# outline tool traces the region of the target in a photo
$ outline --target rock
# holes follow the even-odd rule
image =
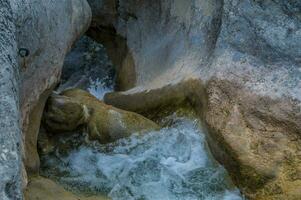
[[[109,200],[109,198],[101,196],[91,196],[89,197],[76,195],[68,191],[67,191],[61,186],[57,184],[49,179],[37,176],[38,177],[32,177],[29,182],[28,186],[24,192],[25,196],[25,200],[77,200]]]
[[[189,79],[173,85],[167,85],[161,88],[151,89],[153,90],[143,91],[129,90],[125,92],[115,92],[107,93],[104,98],[105,103],[115,106],[122,109],[140,113],[149,112],[156,110],[161,107],[162,108],[172,106],[178,107],[185,101],[189,101],[190,104],[195,105],[197,104],[203,108],[206,101],[205,98],[205,91],[204,84],[200,80],[196,79]],[[197,99],[193,98],[198,95]]]
[[[87,107],[83,104],[71,98],[65,96],[61,96],[56,94],[54,94],[48,99],[47,103],[44,116],[45,126],[50,132],[67,132],[74,131],[78,126],[83,124],[87,122],[89,117],[89,112]]]
[[[60,76],[65,56],[75,41],[86,31],[90,24],[91,18],[91,10],[86,0],[45,1],[23,0],[12,0],[10,2],[13,11],[14,21],[16,28],[15,35],[18,48],[24,48],[29,50],[29,56],[22,58],[18,57],[19,68],[21,73],[20,82],[20,98],[21,116],[20,118],[22,126],[24,150],[22,150],[24,163],[28,173],[33,174],[37,173],[39,168],[39,158],[37,152],[37,139],[41,118],[46,100],[51,93],[53,89],[60,81]]]
[[[19,107],[19,98],[18,100],[19,92],[19,69],[17,63],[17,47],[15,35],[15,28],[12,9],[10,4],[10,0],[0,1],[0,67],[0,181],[0,200],[22,200],[21,183],[21,148],[21,129],[19,121],[20,112]]]
[[[50,132],[54,133],[75,130],[80,125],[86,125],[90,139],[98,140],[102,143],[111,142],[117,139],[129,136],[132,134],[137,132],[142,133],[148,131],[155,130],[159,128],[157,124],[150,120],[138,114],[115,108],[105,104],[84,90],[76,89],[70,89],[62,92],[60,95],[53,95],[48,101],[44,116],[45,126]]]
[[[251,199],[301,199],[301,180],[292,174],[299,174],[301,169],[300,146],[301,142],[300,138],[301,122],[300,108],[297,101],[285,98],[279,99],[274,99],[254,94],[254,92],[243,89],[240,84],[235,84],[228,81],[218,80],[213,80],[208,83],[207,90],[208,100],[206,117],[205,120],[210,132],[211,144],[217,143],[210,148],[215,152],[217,159],[227,167],[235,181]]]

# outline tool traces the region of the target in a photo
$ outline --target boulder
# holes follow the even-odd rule
[[[301,115],[299,102],[288,98],[275,99],[265,96],[259,95],[249,90],[245,90],[239,83],[235,83],[224,80],[214,79],[208,82],[207,89],[207,104],[206,108],[205,121],[210,134],[208,135],[209,143],[214,154],[219,161],[226,166],[234,181],[248,197],[250,199],[263,200],[286,199],[290,200],[301,199],[301,156],[300,152],[301,141],[300,137],[301,133]]]
[[[76,130],[79,125],[84,125],[87,129],[90,139],[94,140],[98,140],[102,143],[112,142],[117,139],[129,136],[134,133],[144,133],[144,132],[158,129],[159,127],[156,123],[136,113],[123,110],[107,105],[86,91],[78,89],[70,89],[64,91],[59,95],[53,94],[48,101],[44,115],[44,123],[47,130],[52,133],[56,133]]]
[[[44,119],[46,128],[48,130],[51,132],[67,132],[74,131],[78,126],[83,124],[87,122],[90,117],[89,111],[85,105],[79,102],[72,98],[55,94],[53,94],[48,100],[45,109]]]

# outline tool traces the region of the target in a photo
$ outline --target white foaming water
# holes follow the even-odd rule
[[[43,159],[43,174],[55,179],[72,190],[90,193],[105,193],[114,200],[243,200],[239,192],[232,184],[224,168],[214,161],[207,149],[204,134],[201,132],[197,122],[189,120],[185,118],[177,118],[173,126],[156,131],[148,133],[142,136],[134,135],[129,138],[119,140],[112,144],[103,145],[96,143],[92,145],[83,145],[75,149],[68,155],[60,155],[57,151],[56,155],[49,155]]]
[[[88,87],[88,91],[94,96],[99,99],[102,100],[105,94],[113,91],[113,86],[107,86],[105,82],[105,80],[109,77],[104,78],[106,79],[100,80],[102,79],[96,79],[94,82],[91,78],[90,81],[90,86]]]

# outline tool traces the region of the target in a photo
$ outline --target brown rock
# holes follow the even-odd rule
[[[103,143],[110,142],[120,138],[126,137],[137,132],[142,133],[148,131],[155,130],[159,128],[157,124],[141,115],[123,110],[107,105],[84,90],[76,89],[70,89],[61,93],[61,95],[53,95],[48,102],[46,111],[44,116],[46,128],[52,132],[62,132],[75,130],[80,125],[86,125],[90,139],[96,139]]]

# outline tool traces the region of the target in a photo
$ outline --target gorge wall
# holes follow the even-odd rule
[[[15,27],[13,19],[13,13],[8,0],[1,0],[0,3],[0,74],[0,131],[0,182],[0,199],[6,200],[11,199],[21,199],[22,195],[20,170],[21,160],[21,153],[20,149],[21,137],[21,133],[19,121],[20,112],[19,111],[19,100],[18,96],[19,92],[18,86],[19,82],[19,73],[16,58],[17,47],[14,33],[15,31]]]
[[[91,18],[90,8],[85,0],[66,0],[57,2],[49,1],[38,2],[26,0],[22,1],[14,1],[10,3],[13,5],[14,18],[16,27],[16,37],[18,48],[25,48],[29,50],[29,56],[25,58],[18,58],[21,73],[20,103],[21,105],[21,117],[23,137],[24,145],[24,162],[27,172],[37,173],[39,166],[39,162],[36,145],[37,137],[44,105],[49,95],[60,80],[60,76],[65,56],[70,49],[75,40],[85,32],[89,26]]]
[[[22,199],[22,188],[26,187],[27,177],[27,173],[32,174],[38,172],[39,166],[39,158],[37,152],[37,138],[42,114],[45,102],[52,90],[60,80],[60,76],[65,55],[71,47],[75,40],[87,30],[90,24],[91,16],[91,11],[88,3],[84,0],[40,1],[25,0],[19,1],[8,1],[4,0],[0,2],[1,16],[1,67],[1,90],[1,106],[0,104],[1,122],[1,170],[0,199]],[[18,50],[22,48],[29,50],[29,56],[22,58],[18,54]]]
[[[163,0],[105,0],[101,1],[91,0],[39,1],[28,0],[16,1],[0,0],[0,56],[0,89],[0,165],[0,199],[21,199],[21,179],[26,184],[26,174],[21,178],[21,163],[22,157],[28,174],[38,173],[39,162],[36,146],[37,137],[43,108],[46,100],[60,79],[64,57],[76,39],[88,29],[91,21],[91,7],[93,16],[92,23],[87,34],[105,45],[111,58],[118,69],[117,90],[124,91],[106,95],[105,101],[118,107],[142,113],[148,112],[159,107],[188,101],[196,108],[208,129],[209,144],[215,156],[229,171],[234,181],[250,199],[301,199],[301,140],[301,5],[300,1],[270,0],[266,1],[258,0]],[[29,56],[21,59],[17,54],[19,48],[28,48]]]

